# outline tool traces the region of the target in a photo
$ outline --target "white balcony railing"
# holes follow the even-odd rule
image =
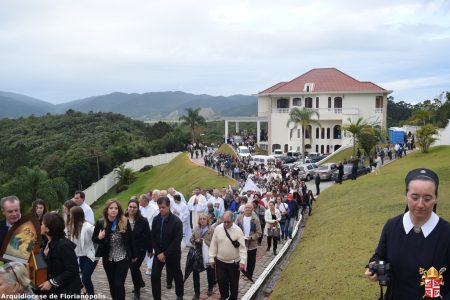
[[[376,114],[383,113],[383,108],[375,108],[375,112]]]
[[[342,108],[334,108],[334,113],[337,114],[342,114]]]
[[[289,108],[277,108],[275,112],[276,113],[283,114],[287,114],[291,111],[290,110]]]

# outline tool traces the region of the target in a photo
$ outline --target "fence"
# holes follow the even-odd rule
[[[115,171],[112,171],[101,179],[92,185],[84,191],[86,198],[86,203],[90,205],[111,189],[117,182]],[[124,163],[125,167],[133,169],[135,171],[140,170],[143,166],[150,165],[156,166],[168,163],[182,152],[176,152],[174,153],[169,153],[137,159]]]

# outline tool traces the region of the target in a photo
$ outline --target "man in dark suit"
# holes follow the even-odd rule
[[[20,200],[15,196],[8,196],[1,199],[0,202],[2,213],[6,218],[0,221],[0,248],[3,244],[3,241],[6,235],[9,230],[16,222],[20,220],[21,216],[20,211]]]
[[[183,236],[183,226],[181,220],[170,212],[170,199],[167,197],[162,197],[157,200],[159,208],[160,214],[153,218],[151,234],[152,238],[152,244],[154,251],[154,257],[151,278],[153,299],[160,300],[161,298],[161,275],[162,269],[166,264],[166,271],[172,275],[175,280],[175,288],[177,299],[183,299],[184,289],[183,275],[182,273],[180,264],[181,256],[181,243]]]

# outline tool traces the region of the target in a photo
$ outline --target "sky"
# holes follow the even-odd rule
[[[222,95],[255,94],[281,81],[289,81],[313,68],[334,67],[361,81],[370,81],[392,91],[393,100],[413,103],[438,97],[442,91],[450,91],[450,0],[386,0],[370,1],[358,0],[290,1],[256,0],[252,1],[236,0],[120,0],[0,0],[0,90],[18,93],[53,103],[59,103],[113,92],[138,93],[165,91],[182,91],[198,94]]]

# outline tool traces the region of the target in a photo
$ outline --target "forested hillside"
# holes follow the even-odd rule
[[[0,197],[9,194],[16,194],[25,200],[38,196],[42,198],[49,197],[58,198],[48,200],[63,202],[75,189],[84,189],[101,177],[111,171],[122,163],[132,159],[155,154],[178,151],[182,149],[185,142],[189,142],[189,136],[184,134],[180,128],[161,122],[150,125],[118,114],[110,113],[82,113],[69,110],[63,115],[51,115],[14,119],[0,119]],[[26,190],[27,194],[22,193]]]

